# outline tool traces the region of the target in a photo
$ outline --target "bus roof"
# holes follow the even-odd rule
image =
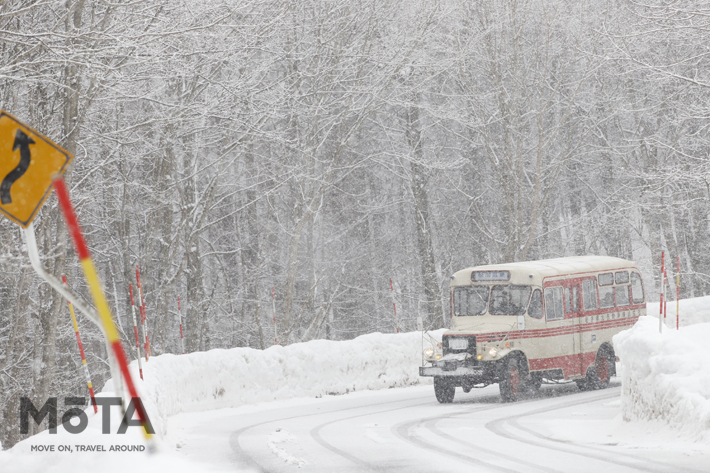
[[[510,271],[511,277],[509,282],[513,284],[542,286],[543,278],[567,275],[591,273],[624,268],[636,268],[635,262],[615,257],[590,255],[540,260],[470,267],[456,272],[451,278],[451,286],[471,285],[472,280],[471,276],[474,271]]]

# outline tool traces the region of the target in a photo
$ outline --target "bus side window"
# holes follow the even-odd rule
[[[584,279],[583,282],[583,302],[584,310],[588,311],[597,309],[597,294],[596,279]]]
[[[564,288],[565,308],[565,313],[569,313],[572,312],[571,305],[570,306],[571,300],[570,287],[566,287]]]
[[[610,308],[614,307],[615,303],[614,294],[614,286],[600,286],[599,288],[600,308]]]
[[[632,300],[634,304],[638,304],[644,302],[644,291],[642,281],[640,275],[636,272],[631,272],[631,288]]]
[[[541,319],[543,314],[542,313],[542,295],[540,290],[536,289],[533,293],[531,299],[528,310],[528,315],[536,319]]]
[[[564,318],[562,294],[562,287],[558,286],[545,289],[545,304],[546,320],[552,320],[560,319]]]
[[[629,284],[622,285],[616,286],[616,300],[617,306],[621,307],[622,306],[626,306],[630,304],[629,293]]]
[[[578,309],[578,286],[574,286],[572,289],[572,311],[577,313]]]

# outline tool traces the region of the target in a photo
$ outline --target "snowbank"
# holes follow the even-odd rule
[[[339,342],[319,340],[282,347],[276,346],[263,350],[239,348],[180,355],[160,355],[143,363],[144,381],[140,380],[136,361],[130,365],[152,424],[159,436],[165,435],[168,417],[182,412],[201,411],[290,398],[345,394],[353,391],[382,389],[429,383],[431,378],[419,378],[417,369],[421,362],[422,336],[420,332],[395,334],[370,334],[348,341]],[[201,465],[193,465],[169,450],[152,456],[109,451],[115,445],[143,446],[142,430],[130,427],[125,435],[115,434],[121,419],[118,407],[111,408],[111,434],[102,434],[101,411],[97,416],[89,406],[86,410],[89,425],[81,434],[70,434],[60,425],[57,434],[49,434],[46,430],[19,443],[8,451],[0,451],[0,462],[3,472],[71,472],[100,465],[105,473],[156,471],[171,471],[175,473],[201,471]],[[98,396],[113,396],[113,382],[109,380]],[[104,451],[93,452],[78,451],[83,446],[100,446]],[[32,446],[53,447],[52,451],[39,453]],[[444,329],[430,334],[440,341]]]
[[[624,421],[647,421],[660,422],[680,431],[690,437],[710,437],[710,348],[707,343],[710,338],[710,323],[699,323],[676,330],[667,328],[660,334],[657,317],[647,316],[640,318],[634,327],[614,336],[614,347],[621,361],[622,387],[621,408]],[[706,311],[708,307],[708,301],[694,301]],[[698,320],[702,315],[696,313]],[[650,306],[648,313],[653,313]]]
[[[151,358],[148,363],[143,362],[144,380],[139,385],[156,432],[164,433],[167,417],[183,412],[202,411],[291,398],[344,394],[353,391],[393,388],[431,382],[431,378],[420,378],[418,374],[422,351],[421,332],[397,334],[368,334],[349,341],[334,341],[318,340],[286,346],[274,346],[264,350],[241,348],[200,352],[184,355],[164,355]],[[444,330],[432,333],[439,341]],[[138,380],[137,366],[134,361],[131,366]]]

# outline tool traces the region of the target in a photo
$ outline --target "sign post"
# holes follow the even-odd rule
[[[119,390],[122,374],[132,399],[139,399],[129,371],[126,358],[97,274],[81,231],[62,176],[74,157],[47,138],[5,112],[0,110],[0,213],[24,228],[24,233],[29,258],[35,271],[59,293],[91,319],[102,331],[111,361],[110,366],[113,379]],[[53,185],[57,191],[57,196],[92,294],[97,311],[91,307],[42,266],[32,223],[51,191]],[[138,402],[135,407],[147,441],[149,451],[155,451],[155,444],[152,437],[152,429],[142,404]]]

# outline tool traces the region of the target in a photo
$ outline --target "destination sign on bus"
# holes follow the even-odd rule
[[[471,276],[472,282],[504,282],[510,280],[510,271],[473,271]]]

